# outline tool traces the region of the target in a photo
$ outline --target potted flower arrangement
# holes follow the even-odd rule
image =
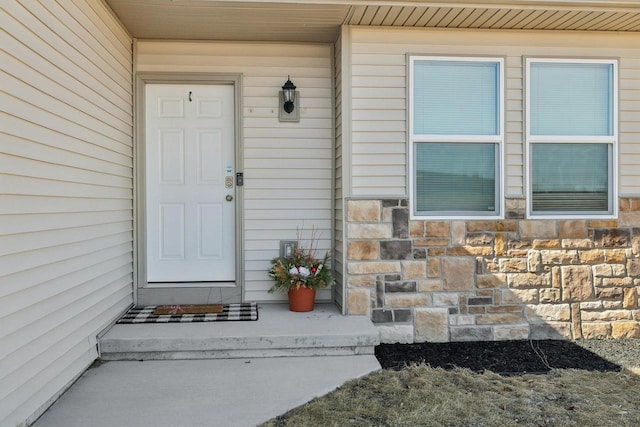
[[[330,285],[333,281],[328,263],[329,259],[328,251],[322,259],[316,258],[314,244],[317,239],[314,233],[311,240],[311,244],[306,248],[302,245],[299,238],[290,256],[286,257],[277,257],[272,260],[272,266],[268,274],[275,282],[268,292],[282,291],[288,294],[290,311],[304,312],[313,310],[316,290]]]

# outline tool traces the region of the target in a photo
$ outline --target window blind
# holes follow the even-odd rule
[[[573,135],[608,136],[613,135],[613,64],[535,62],[530,64],[530,135]]]
[[[413,70],[413,133],[418,135],[499,135],[499,103],[497,98],[499,93],[499,64],[492,62],[421,60],[415,62]]]
[[[417,212],[449,212],[453,211],[466,212],[474,211],[479,212],[495,213],[496,187],[496,174],[497,144],[489,143],[417,143],[415,160],[416,200]]]
[[[538,143],[531,146],[532,160],[532,207],[535,212],[575,211],[579,212],[590,211],[609,211],[609,172],[610,144],[564,144]]]

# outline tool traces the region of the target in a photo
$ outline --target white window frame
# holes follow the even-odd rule
[[[408,119],[409,186],[410,210],[410,219],[459,219],[463,220],[470,219],[488,220],[504,218],[505,206],[504,190],[505,186],[504,172],[505,144],[505,57],[461,56],[434,56],[408,55]],[[413,78],[415,61],[441,61],[497,63],[499,70],[499,81],[497,87],[498,93],[496,97],[499,103],[498,120],[499,133],[496,135],[416,135],[414,131],[413,115],[414,107],[414,83]],[[415,156],[416,144],[424,142],[439,143],[493,143],[498,145],[498,153],[496,160],[496,178],[498,182],[496,189],[496,214],[481,215],[480,213],[454,212],[428,214],[416,212],[415,181]]]
[[[525,174],[526,204],[527,217],[534,219],[566,219],[570,218],[583,219],[610,219],[617,218],[618,212],[618,113],[619,106],[618,93],[618,59],[551,58],[547,57],[524,57],[525,87],[525,162],[527,169]],[[546,63],[583,64],[607,64],[613,66],[613,84],[612,91],[613,99],[612,136],[599,136],[579,135],[573,136],[561,135],[557,136],[549,135],[531,135],[531,124],[530,115],[531,111],[530,80],[531,75],[530,68],[532,63]],[[532,211],[532,175],[533,170],[531,150],[531,144],[542,144],[546,143],[553,144],[568,143],[585,144],[589,143],[600,144],[608,144],[611,152],[611,159],[607,160],[611,166],[609,171],[609,195],[611,207],[611,212],[603,212],[602,214],[574,211],[537,214]]]

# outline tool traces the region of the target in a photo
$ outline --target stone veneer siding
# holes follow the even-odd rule
[[[347,308],[349,314],[368,315],[379,328],[383,342],[442,342],[451,341],[566,338],[640,338],[640,199],[620,199],[619,220],[525,220],[523,199],[507,199],[507,220],[409,220],[408,199],[347,200]]]

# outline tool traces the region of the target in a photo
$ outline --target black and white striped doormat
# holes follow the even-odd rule
[[[180,314],[180,306],[176,305],[176,314],[160,315],[153,314],[157,306],[151,306],[135,307],[129,310],[117,323],[122,324],[155,323],[178,323],[201,322],[228,321],[254,321],[258,320],[258,310],[257,303],[254,302],[250,303],[232,303],[223,305],[223,309],[221,313],[194,314]]]

